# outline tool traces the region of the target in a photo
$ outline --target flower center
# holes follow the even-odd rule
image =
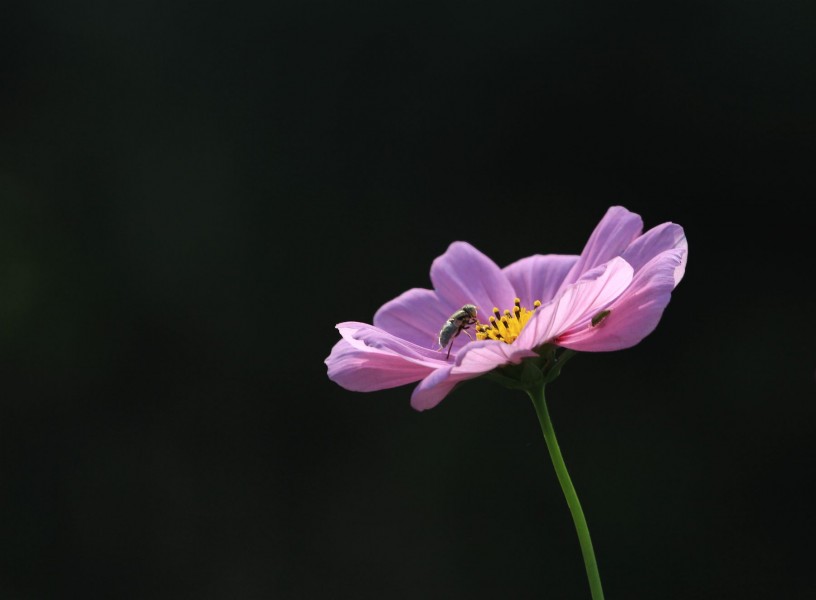
[[[497,308],[493,307],[493,315],[489,317],[489,324],[479,323],[476,327],[476,336],[477,340],[491,339],[510,344],[516,340],[524,326],[536,310],[541,304],[540,300],[535,300],[532,311],[520,305],[520,298],[515,298],[513,310],[505,310],[503,314]]]

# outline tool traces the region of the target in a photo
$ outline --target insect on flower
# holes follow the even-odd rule
[[[519,365],[527,358],[537,358],[540,349],[558,347],[580,352],[607,352],[632,347],[653,332],[686,268],[688,245],[683,228],[675,223],[664,223],[644,232],[641,217],[618,205],[610,208],[595,228],[580,255],[535,254],[502,267],[468,243],[456,240],[430,266],[431,289],[412,287],[379,308],[370,324],[347,320],[336,325],[341,337],[326,360],[329,378],[350,391],[370,392],[419,382],[411,395],[411,405],[418,410],[427,410],[439,404],[460,383],[508,365]],[[449,346],[460,331],[469,331],[476,342],[459,345],[455,365],[451,364]],[[463,307],[451,316],[447,309]],[[477,308],[482,322],[474,322]],[[473,313],[466,310],[467,303],[473,306]]]
[[[454,339],[463,331],[472,339],[470,335],[466,330],[472,325],[477,323],[476,315],[478,310],[474,304],[466,304],[459,310],[454,313],[443,326],[440,331],[438,337],[439,349],[440,351],[447,346],[448,350],[446,360],[449,358]]]

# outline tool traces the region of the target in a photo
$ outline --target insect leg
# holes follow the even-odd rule
[[[448,351],[446,356],[446,360],[448,360],[450,355],[455,338],[461,333],[462,329],[460,327],[452,337],[449,343],[448,347]]]

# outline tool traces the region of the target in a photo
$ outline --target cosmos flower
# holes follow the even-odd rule
[[[352,391],[372,391],[419,382],[411,397],[411,406],[420,411],[436,406],[459,383],[538,355],[542,348],[560,347],[578,351],[610,351],[632,347],[655,329],[676,285],[684,275],[688,247],[682,227],[666,222],[644,233],[640,216],[616,205],[608,210],[591,235],[581,255],[531,255],[502,268],[467,242],[454,241],[443,255],[434,260],[430,272],[433,289],[413,288],[382,306],[374,316],[373,325],[357,322],[344,322],[336,325],[342,337],[326,360],[329,379]],[[451,348],[439,348],[438,335],[451,316],[468,304],[476,305],[478,323],[453,338]]]

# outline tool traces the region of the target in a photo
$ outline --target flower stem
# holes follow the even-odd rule
[[[578,536],[590,587],[592,600],[604,600],[603,592],[599,573],[588,527],[577,495],[564,462],[547,408],[544,391],[545,385],[540,385],[528,390],[540,422],[543,435],[559,481],[573,519]]]

